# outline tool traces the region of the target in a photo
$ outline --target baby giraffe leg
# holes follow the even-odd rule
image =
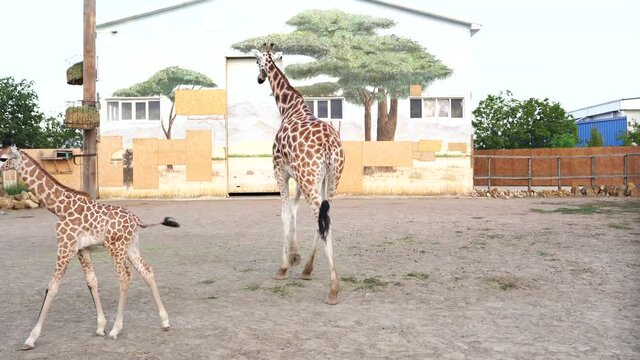
[[[67,249],[61,249],[59,246],[56,261],[56,265],[53,277],[49,284],[45,294],[44,300],[36,324],[32,330],[29,337],[21,348],[21,350],[29,350],[34,348],[36,340],[40,336],[45,319],[54,298],[58,290],[60,282],[65,273],[69,263],[71,254]]]
[[[150,289],[157,306],[161,322],[161,326],[163,330],[168,331],[170,328],[169,318],[161,300],[157,287],[154,274],[151,266],[142,259],[138,248],[137,239],[135,240],[129,249],[128,254],[129,260],[138,273],[140,274]]]
[[[126,256],[120,251],[119,251],[112,254],[114,260],[114,264],[119,277],[119,284],[120,290],[117,314],[113,327],[109,334],[112,339],[116,339],[123,326],[125,305],[126,307],[127,294],[131,278],[131,274]]]
[[[78,256],[79,261],[84,271],[87,285],[91,293],[96,310],[97,318],[97,329],[94,335],[101,336],[105,336],[106,319],[102,308],[100,298],[98,292],[98,282],[92,265],[92,261],[90,251],[85,249],[79,251]]]

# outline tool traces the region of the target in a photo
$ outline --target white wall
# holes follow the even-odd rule
[[[357,0],[328,0],[313,3],[293,0],[278,0],[247,3],[229,0],[218,0],[178,11],[120,25],[99,31],[97,41],[99,76],[98,89],[102,98],[109,97],[113,91],[145,80],[155,72],[163,68],[176,65],[198,71],[210,76],[219,87],[226,87],[225,68],[225,56],[239,54],[230,48],[231,44],[253,37],[279,32],[287,32],[293,30],[285,24],[288,19],[306,9],[340,9],[347,12],[395,19],[397,25],[386,32],[413,39],[420,42],[433,54],[454,70],[450,78],[436,82],[424,91],[427,96],[461,97],[465,98],[465,119],[443,120],[409,119],[409,100],[400,100],[397,140],[414,140],[428,138],[440,138],[446,141],[468,141],[471,134],[471,38],[469,28],[459,24]],[[363,140],[363,108],[344,104],[343,137],[352,140]],[[374,104],[373,111],[374,135],[376,108]],[[258,86],[254,81],[246,86]]]

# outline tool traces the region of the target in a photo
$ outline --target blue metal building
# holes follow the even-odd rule
[[[591,106],[568,112],[568,114],[573,116],[578,129],[579,142],[578,146],[587,146],[588,141],[590,140],[592,128],[597,128],[604,140],[604,146],[620,146],[624,144],[617,137],[626,132],[629,126],[640,119],[640,97],[636,98],[629,98],[616,100],[601,104]]]

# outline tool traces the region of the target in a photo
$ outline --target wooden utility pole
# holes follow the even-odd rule
[[[96,50],[95,46],[96,32],[96,25],[95,21],[96,13],[96,0],[84,0],[83,25],[83,105],[88,106],[96,106],[96,79],[97,75],[96,62]],[[96,164],[97,134],[97,128],[84,130],[83,155],[83,190],[87,193],[94,199],[97,197],[97,168]]]

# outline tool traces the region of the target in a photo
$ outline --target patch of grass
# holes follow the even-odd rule
[[[207,279],[201,282],[202,284],[206,284],[207,285],[215,283],[215,279],[211,278],[213,279]]]
[[[610,228],[621,230],[630,230],[633,228],[626,224],[609,223],[611,224],[606,225]]]
[[[265,153],[263,154],[229,154],[228,157],[231,158],[257,158],[257,157],[261,158],[268,157],[272,157],[272,154],[270,153]]]
[[[218,298],[219,297],[215,296],[211,295],[213,296],[209,296],[204,299],[210,300],[214,300]]]
[[[245,286],[244,289],[248,291],[255,291],[259,289],[260,287],[259,285],[255,283],[252,283]]]
[[[28,189],[26,185],[25,184],[21,182],[17,182],[17,183],[5,186],[4,185],[4,189],[7,194],[12,196],[21,194],[24,191],[28,191]]]
[[[594,202],[588,203],[570,207],[561,207],[551,210],[546,210],[534,208],[531,209],[532,212],[541,213],[558,213],[572,215],[583,215],[606,214],[633,213],[640,213],[640,204],[635,201],[598,201]]]
[[[243,268],[245,269],[241,269],[240,272],[243,273],[253,272],[257,271],[257,269],[251,268]]]
[[[537,255],[544,257],[552,256],[554,254],[540,250],[538,250],[537,253]]]
[[[426,273],[422,272],[410,272],[405,275],[405,277],[412,278],[414,278],[418,280],[425,281],[429,279],[430,277],[430,275]]]
[[[340,278],[341,282],[349,283],[353,283],[354,284],[358,283],[358,279],[356,277],[350,276],[344,276]]]
[[[504,291],[513,290],[518,288],[517,279],[513,277],[506,277],[501,276],[497,277],[493,277],[488,279],[489,282],[495,285],[500,289]]]
[[[292,288],[299,287],[303,287],[302,283],[298,281],[293,282],[282,285],[277,285],[272,288],[272,292],[282,298],[287,297],[290,293],[290,289]]]
[[[382,287],[384,287],[389,283],[381,280],[376,277],[369,277],[364,279],[361,282],[362,286],[360,288],[371,290]]]

